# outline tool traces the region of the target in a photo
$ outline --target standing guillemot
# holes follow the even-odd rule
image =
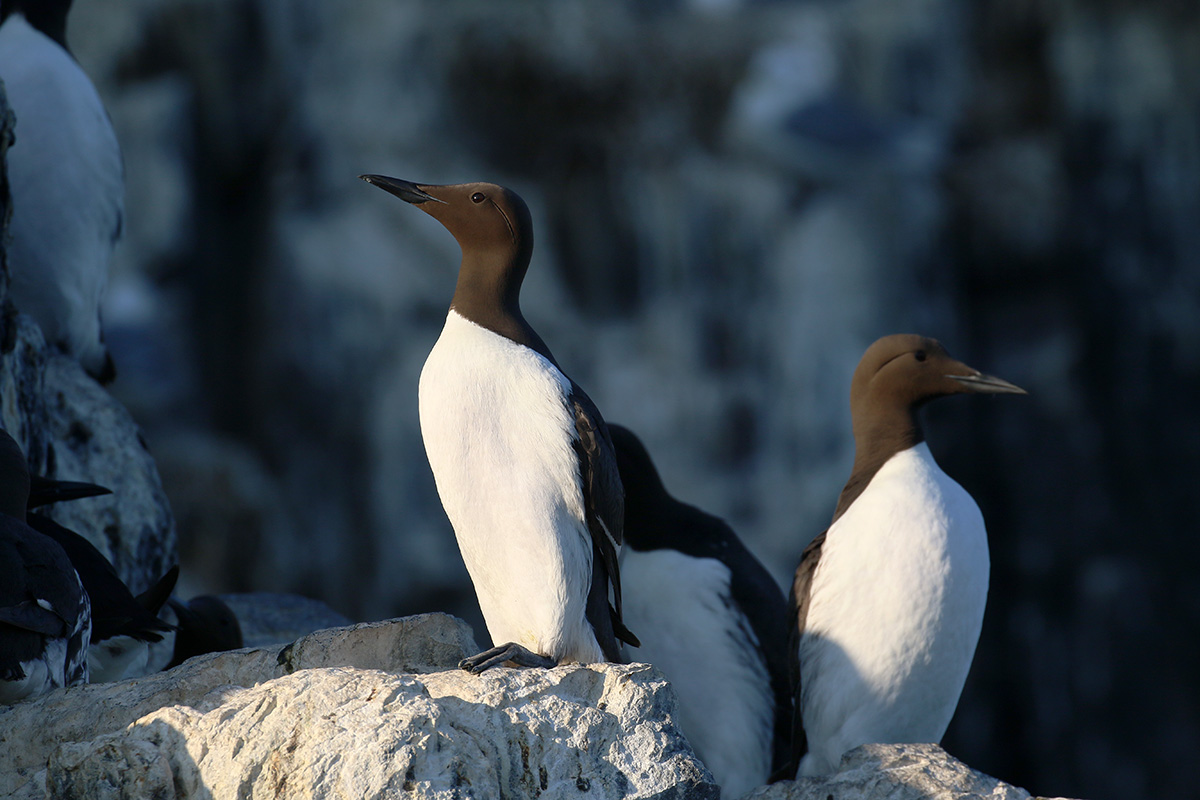
[[[63,549],[79,577],[90,601],[92,628],[88,641],[89,683],[102,683],[143,676],[157,670],[150,662],[150,646],[161,641],[174,628],[158,618],[157,614],[169,598],[178,577],[178,566],[173,566],[149,589],[135,597],[106,557],[82,535],[32,510],[53,503],[111,494],[109,489],[88,483],[60,481],[33,475],[27,505],[29,526],[53,540]]]
[[[606,425],[590,397],[561,370],[544,342],[525,320],[519,306],[519,293],[533,249],[532,219],[525,202],[514,192],[494,184],[422,185],[377,175],[359,177],[414,205],[440,222],[458,241],[463,255],[445,327],[423,366],[419,386],[419,415],[424,444],[440,497],[473,583],[494,647],[464,660],[460,666],[474,674],[507,661],[523,666],[549,667],[564,662],[622,661],[618,639],[635,645],[639,642],[623,625],[618,558],[622,541],[623,492]]]
[[[707,765],[726,797],[737,797],[767,782],[773,771],[790,758],[791,699],[787,651],[787,605],[780,587],[724,521],[675,499],[667,491],[643,443],[628,428],[608,424],[625,493],[625,545],[621,554],[625,620],[645,640],[636,657],[657,666],[673,684],[679,701],[679,724],[701,760]]]
[[[963,393],[1026,393],[1023,389],[951,359],[940,342],[913,334],[883,337],[868,348],[853,376],[850,397],[856,452],[852,473],[841,493],[831,525],[807,547],[795,575],[790,604],[794,620],[789,630],[797,720],[793,744],[801,776],[834,772],[844,752],[864,743],[939,742],[953,715],[978,642],[987,595],[990,559],[982,514],[969,494],[936,466],[917,419],[918,407],[936,398]]]
[[[11,296],[18,309],[34,317],[48,341],[75,356],[92,376],[105,383],[116,374],[101,331],[100,306],[114,245],[121,235],[124,206],[124,172],[119,145],[109,118],[92,83],[66,48],[66,26],[71,0],[5,0],[0,7],[0,75],[15,116],[15,140],[8,153],[8,178],[12,201],[8,257]]]
[[[25,523],[30,479],[23,451],[6,432],[0,431],[0,704],[9,704],[44,694],[52,689],[88,682],[87,644],[91,631],[90,603],[79,577],[63,549],[55,542]]]

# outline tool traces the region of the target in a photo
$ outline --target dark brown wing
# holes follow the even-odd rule
[[[577,456],[583,496],[585,518],[594,546],[593,586],[587,605],[587,616],[607,657],[614,661],[619,660],[617,638],[635,646],[640,643],[623,625],[618,553],[623,540],[624,494],[610,437],[600,412],[582,389],[572,382],[572,390],[568,400],[574,417],[576,434],[573,444]],[[608,603],[608,583],[612,586],[613,608]]]
[[[803,552],[801,561],[796,570],[789,598],[788,659],[793,701],[792,746],[792,762],[788,767],[791,771],[787,778],[793,777],[801,759],[807,751],[807,740],[803,725],[801,700],[802,696],[802,686],[799,656],[799,645],[805,629],[811,597],[811,588],[813,576],[821,555],[828,529],[813,539]]]

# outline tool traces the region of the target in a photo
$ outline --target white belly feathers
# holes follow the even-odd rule
[[[765,782],[771,768],[773,719],[776,706],[765,662],[757,656],[759,641],[731,597],[729,568],[716,559],[691,557],[670,548],[641,552],[625,547],[621,559],[625,623],[641,636],[642,647],[628,651],[633,660],[652,663],[670,680],[679,699],[678,713],[680,728],[722,788],[723,795],[736,798]]]
[[[574,438],[574,418],[566,402],[571,382],[542,355],[469,321],[451,309],[442,333],[421,370],[419,408],[423,440],[441,501],[453,527],[494,645],[515,641],[533,651],[563,660],[600,661],[604,658],[583,612],[592,576],[592,544],[585,520]]]
[[[801,645],[804,722],[810,749],[801,766],[800,774],[817,774],[835,769],[844,751],[867,742],[937,742],[942,737],[958,702],[979,635],[987,595],[989,559],[982,514],[969,494],[938,468],[924,442],[892,457],[873,478],[870,484],[829,530],[812,583],[811,600]]]

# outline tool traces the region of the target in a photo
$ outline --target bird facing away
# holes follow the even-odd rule
[[[0,75],[15,116],[15,139],[8,153],[8,177],[12,201],[8,256],[11,295],[17,308],[35,319],[48,341],[75,357],[92,376],[104,383],[112,379],[115,370],[103,340],[99,310],[114,245],[121,235],[124,206],[124,172],[119,146],[110,120],[92,83],[66,48],[66,24],[71,0],[5,0],[0,11]]]
[[[178,577],[178,567],[173,567],[142,595],[135,597],[106,557],[83,536],[32,510],[51,503],[110,494],[110,490],[90,483],[61,481],[35,476],[31,480],[27,520],[31,527],[57,542],[63,549],[80,578],[91,604],[92,626],[88,649],[89,682],[102,683],[142,676],[152,671],[148,664],[150,646],[160,641],[173,627],[158,619],[158,612],[168,599]]]
[[[502,663],[547,667],[566,662],[621,661],[618,639],[636,645],[638,640],[623,625],[618,558],[622,541],[623,492],[606,425],[592,400],[559,367],[549,349],[520,313],[519,294],[533,248],[532,220],[526,204],[515,192],[493,184],[421,185],[377,175],[363,175],[362,179],[416,206],[440,222],[457,240],[463,252],[457,282],[444,328],[423,367],[419,385],[419,414],[423,440],[442,504],[451,523],[495,647],[463,661],[460,667],[476,673]]]
[[[644,639],[636,657],[657,666],[671,682],[679,700],[679,725],[728,798],[737,797],[767,782],[773,771],[789,758],[792,709],[787,656],[787,604],[777,583],[724,521],[670,496],[642,442],[626,427],[609,424],[625,494],[625,544],[621,556],[625,620]]]
[[[795,575],[790,602],[792,617],[789,646],[797,716],[793,744],[801,776],[834,772],[845,752],[864,743],[939,742],[954,712],[980,635],[988,587],[989,555],[983,517],[971,496],[937,466],[925,442],[916,412],[929,400],[961,393],[1026,393],[1018,387],[953,360],[938,341],[913,334],[883,337],[868,348],[852,378],[850,401],[856,450],[852,473],[841,493],[831,525],[807,547]]]
[[[30,482],[27,465],[21,449],[8,433],[0,431],[0,704],[9,704],[44,694],[52,689],[88,682],[87,643],[92,629],[89,599],[76,572],[63,549],[57,543],[30,527],[25,521]]]

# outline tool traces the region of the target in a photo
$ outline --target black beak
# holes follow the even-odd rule
[[[445,204],[445,202],[434,197],[423,190],[415,183],[385,176],[370,174],[359,175],[359,178],[388,192],[411,204],[419,204],[431,201]]]
[[[80,482],[60,481],[39,476],[31,476],[30,490],[27,508],[31,509],[57,502],[66,501],[111,494],[111,490],[94,484]]]
[[[965,385],[969,391],[978,393],[1017,394],[1028,394],[1027,391],[1016,385],[997,377],[976,372],[969,375],[950,375],[946,376]]]

